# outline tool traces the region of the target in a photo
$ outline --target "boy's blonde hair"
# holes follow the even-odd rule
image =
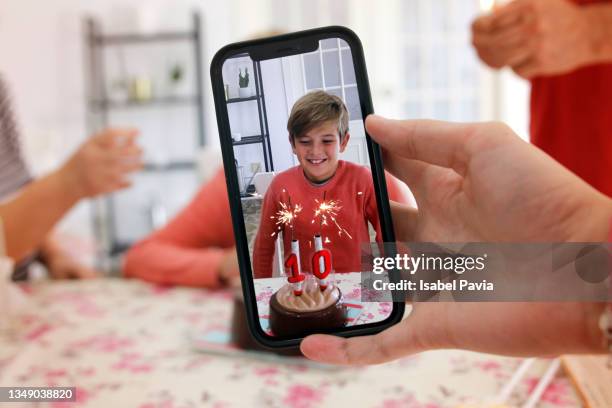
[[[337,127],[341,143],[349,129],[349,115],[346,107],[341,98],[323,91],[313,91],[302,96],[293,106],[288,120],[287,127],[292,144],[295,137],[299,137],[310,130],[326,122],[331,121],[337,122]]]

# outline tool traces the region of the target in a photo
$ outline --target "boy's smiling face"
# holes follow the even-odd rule
[[[321,124],[298,136],[296,135],[293,140],[290,139],[293,151],[296,155],[306,177],[311,181],[316,183],[320,183],[329,179],[334,175],[338,165],[338,157],[340,153],[344,152],[350,136],[348,131],[341,141],[340,140],[337,121],[329,121]]]

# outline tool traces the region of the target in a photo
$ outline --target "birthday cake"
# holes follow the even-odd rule
[[[271,330],[275,335],[285,337],[301,337],[305,335],[328,330],[345,326],[347,318],[347,310],[340,289],[334,285],[327,285],[323,290],[315,278],[311,276],[304,281],[300,294],[296,295],[293,284],[286,284],[271,296],[269,321]]]

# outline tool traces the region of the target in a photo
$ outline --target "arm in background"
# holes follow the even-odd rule
[[[173,219],[164,227],[133,246],[126,255],[123,271],[125,276],[136,278],[155,283],[215,288],[221,285],[220,273],[224,260],[228,256],[235,256],[234,241],[231,217],[224,174],[221,168],[212,180],[203,186],[192,201]]]

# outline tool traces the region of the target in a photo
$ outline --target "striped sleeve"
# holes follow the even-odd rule
[[[24,159],[20,143],[18,130],[12,108],[10,96],[8,89],[2,77],[0,77],[0,202],[32,180],[32,177]]]

